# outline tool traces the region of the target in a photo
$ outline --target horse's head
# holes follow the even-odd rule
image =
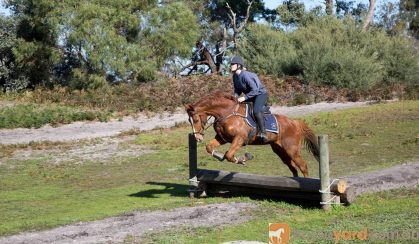
[[[187,112],[189,117],[189,121],[192,127],[193,133],[197,142],[201,142],[204,138],[204,134],[205,126],[207,122],[207,114],[203,112],[196,111],[194,107],[190,104],[186,104],[185,107],[186,112]]]

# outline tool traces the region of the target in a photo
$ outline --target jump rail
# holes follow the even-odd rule
[[[244,173],[221,171],[217,170],[201,169],[197,168],[197,146],[195,138],[193,134],[189,134],[189,181],[190,187],[189,189],[190,197],[197,197],[220,192],[233,192],[246,193],[286,199],[298,199],[313,202],[319,202],[325,211],[331,210],[331,204],[343,204],[350,205],[355,199],[355,195],[352,188],[348,188],[344,180],[336,179],[330,182],[329,169],[329,162],[328,139],[327,135],[322,135],[318,137],[320,150],[320,156],[319,179],[311,178],[290,177],[276,176],[268,176]]]

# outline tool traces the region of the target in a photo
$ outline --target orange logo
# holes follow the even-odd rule
[[[282,223],[270,223],[269,226],[269,244],[286,244],[289,242],[290,238],[290,227],[288,224]]]

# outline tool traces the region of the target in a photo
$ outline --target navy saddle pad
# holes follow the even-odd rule
[[[264,115],[265,127],[267,131],[279,134],[279,128],[278,123],[276,118],[273,113],[272,115],[271,113],[267,114],[265,113]],[[256,122],[255,121],[250,113],[249,104],[246,104],[246,121],[251,127],[256,128],[257,126]]]

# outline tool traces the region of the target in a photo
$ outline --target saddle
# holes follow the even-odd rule
[[[252,118],[253,119],[255,120],[254,115],[254,104],[251,102],[246,102],[245,105],[246,103],[248,113]],[[262,112],[263,112],[265,119],[267,114],[272,114],[270,110],[270,105],[269,107],[266,103],[262,108]]]
[[[271,113],[270,108],[270,107],[265,105],[262,110],[264,114],[265,127],[268,132],[279,133],[279,128],[278,123],[274,114]],[[245,103],[246,109],[245,121],[256,131],[257,125],[256,126],[256,121],[253,114],[253,103]]]

